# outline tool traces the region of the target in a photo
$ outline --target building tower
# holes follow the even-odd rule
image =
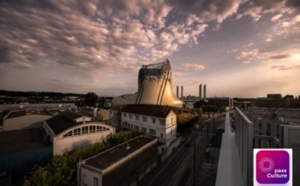
[[[199,100],[203,99],[202,98],[202,84],[200,84],[199,87]]]
[[[203,89],[204,89],[203,92],[203,99],[206,99],[206,84],[204,84]]]
[[[140,68],[138,75],[138,91],[134,94],[127,94],[115,97],[112,101],[112,105],[116,105],[139,104],[143,104],[167,106],[182,108],[184,103],[173,93],[172,86],[172,72],[170,63],[168,59],[164,61],[159,63],[154,64],[144,65]]]
[[[183,100],[183,86],[181,86],[181,100]]]
[[[179,99],[179,86],[176,86],[176,95]]]

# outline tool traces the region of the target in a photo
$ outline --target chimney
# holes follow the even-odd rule
[[[206,84],[204,84],[203,90],[204,88],[204,92],[203,95],[204,93],[203,98],[206,99]]]
[[[179,86],[176,86],[176,95],[179,99]]]
[[[183,100],[183,86],[181,86],[181,100]]]
[[[199,87],[199,100],[203,99],[202,98],[202,84],[200,84]]]

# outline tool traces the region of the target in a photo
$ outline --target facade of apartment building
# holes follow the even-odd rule
[[[159,142],[165,143],[167,147],[176,139],[176,134],[177,124],[176,115],[171,107],[152,105],[127,105],[122,109],[121,114],[121,126],[125,128],[131,129],[135,129],[152,136],[157,138]]]

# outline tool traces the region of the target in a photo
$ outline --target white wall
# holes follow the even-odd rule
[[[93,123],[88,123],[90,124],[86,124],[78,125],[67,130],[61,133],[53,138],[53,155],[59,155],[63,153],[66,149],[71,150],[77,149],[78,148],[85,147],[91,144],[102,141],[109,135],[115,133],[115,129],[113,127],[106,125],[103,124],[99,125],[95,125],[95,122],[94,125],[97,126],[102,126],[110,129],[111,130],[101,131],[93,133],[87,132],[89,133],[73,136],[63,137],[64,134],[77,128],[80,128],[93,125]]]
[[[155,137],[157,137],[159,141],[166,143],[167,146],[169,146],[172,140],[175,139],[177,126],[176,115],[172,110],[166,118],[162,118],[149,116],[141,115],[133,114],[122,112],[121,117],[121,125],[124,127],[130,128],[128,124],[136,126],[138,126],[140,131],[142,131],[142,127],[147,129],[146,133],[152,135],[154,134],[150,134],[150,129],[152,129],[156,131],[156,133]],[[147,119],[146,123],[143,119],[143,116],[144,117],[148,118]],[[160,121],[162,119],[164,120],[164,124],[161,124]],[[127,126],[124,126],[124,122],[127,122]],[[140,118],[137,121],[136,116],[136,115]],[[152,120],[154,118],[155,118],[155,122],[154,124]],[[129,115],[132,115],[132,118],[129,118]],[[171,118],[173,118],[173,123],[171,122]],[[124,117],[124,114],[126,114],[126,117]]]
[[[81,166],[80,169],[80,181],[79,185],[83,186],[87,185],[85,186],[93,186],[94,184],[94,178],[98,178],[98,182],[99,184],[97,185],[102,186],[102,176],[100,172],[98,173],[100,174],[98,174],[93,171],[91,171]]]
[[[284,128],[284,148],[291,148],[293,143],[300,141],[300,126],[293,126],[285,125]]]
[[[3,129],[1,130],[5,131],[16,130],[28,128],[37,128],[41,127],[43,121],[51,118],[53,116],[47,115],[39,115],[29,114],[31,115],[27,115],[13,118],[4,119],[3,122]]]

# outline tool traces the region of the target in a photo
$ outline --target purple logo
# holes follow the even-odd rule
[[[283,184],[288,183],[288,182],[290,178],[290,164],[289,154],[287,151],[281,150],[260,150],[256,155],[256,160],[255,164],[256,166],[256,179],[258,183],[263,184]]]

